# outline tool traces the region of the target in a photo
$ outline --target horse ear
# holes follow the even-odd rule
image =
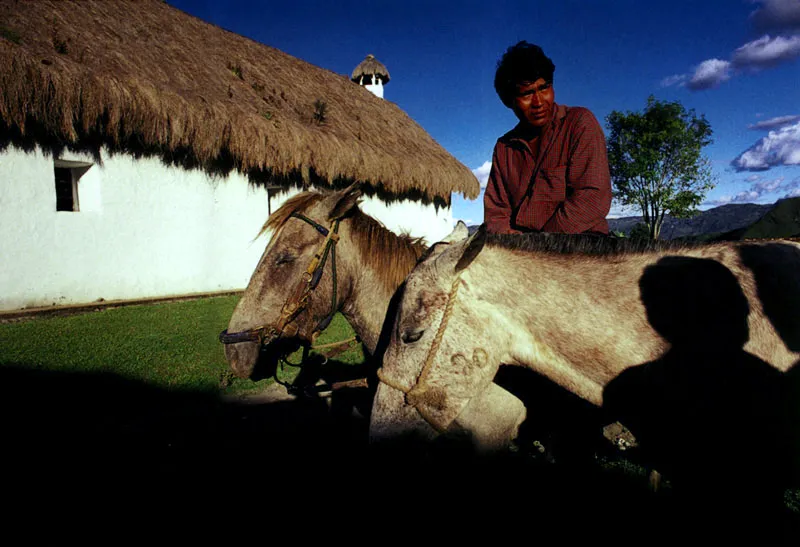
[[[336,196],[336,202],[328,216],[330,221],[342,218],[358,205],[359,200],[362,195],[362,191],[360,187],[360,183],[357,182],[347,188]]]
[[[455,272],[458,273],[468,267],[481,251],[486,241],[487,237],[486,225],[482,224],[476,232],[476,233],[472,235],[466,243],[465,248],[455,267]]]
[[[446,243],[452,243],[460,241],[466,239],[469,235],[468,227],[466,225],[463,221],[459,220],[451,233],[443,239],[442,238],[441,242]]]
[[[452,244],[461,242],[467,239],[469,233],[466,224],[459,220],[451,233],[443,239],[432,244],[424,256],[424,260],[431,260],[440,255],[446,250],[451,247]]]

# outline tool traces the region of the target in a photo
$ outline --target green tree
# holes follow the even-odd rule
[[[632,228],[628,237],[632,239],[651,239],[651,234],[649,226],[642,222],[638,223]]]
[[[710,124],[702,115],[698,117],[692,109],[688,111],[678,102],[662,102],[650,96],[643,112],[613,112],[605,119],[609,130],[608,157],[615,198],[625,205],[635,205],[640,208],[651,239],[658,239],[665,214],[678,218],[687,218],[697,213],[697,207],[715,184],[708,158],[702,154],[702,148],[712,142]]]

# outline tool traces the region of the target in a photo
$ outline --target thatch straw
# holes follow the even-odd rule
[[[390,81],[390,76],[388,71],[385,66],[376,59],[372,54],[368,54],[366,58],[354,69],[351,75],[351,81],[359,83],[362,76],[377,75],[381,77],[383,85]]]
[[[107,146],[114,152],[156,154],[173,163],[217,172],[237,169],[257,181],[290,185],[304,182],[341,187],[355,180],[366,182],[377,192],[391,196],[416,195],[429,200],[448,202],[451,191],[475,199],[480,189],[472,172],[450,155],[396,105],[376,97],[346,78],[202,21],[158,0],[126,1],[1,1],[0,13],[0,149],[11,143],[31,146],[31,142],[85,149]]]

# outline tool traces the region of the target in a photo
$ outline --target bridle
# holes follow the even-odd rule
[[[311,225],[325,238],[313,257],[306,270],[283,306],[277,324],[267,324],[250,329],[233,333],[223,330],[219,336],[219,341],[226,345],[247,342],[257,342],[261,348],[280,338],[290,338],[296,336],[299,328],[294,322],[297,316],[307,308],[310,297],[320,282],[328,256],[330,255],[332,266],[332,292],[330,313],[317,325],[311,335],[311,340],[315,339],[317,334],[326,328],[337,311],[337,276],[335,250],[339,237],[338,231],[340,219],[334,219],[329,229],[300,213],[294,212],[289,217],[299,219]]]

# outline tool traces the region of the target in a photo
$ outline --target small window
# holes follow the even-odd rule
[[[79,211],[77,184],[74,183],[71,169],[55,167],[56,211]]]
[[[78,182],[80,178],[92,165],[92,163],[66,160],[55,160],[54,171],[55,178],[56,206],[56,211],[65,211],[76,212],[80,211],[79,202]]]

